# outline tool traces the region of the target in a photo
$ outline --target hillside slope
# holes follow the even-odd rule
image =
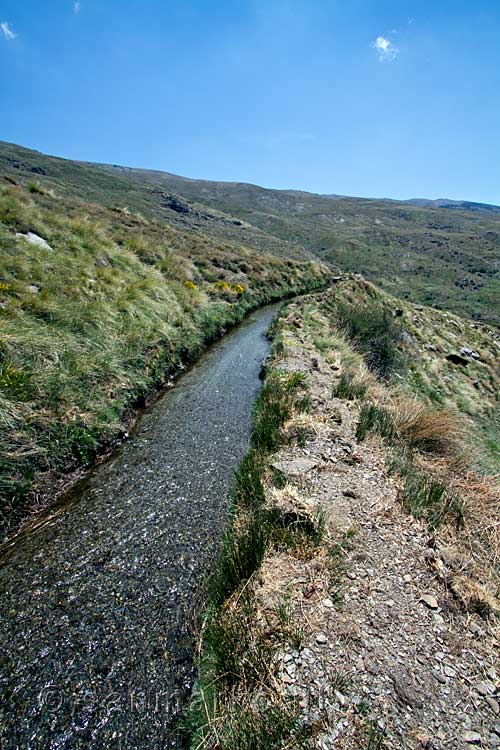
[[[138,212],[147,219],[164,221],[183,230],[193,230],[218,241],[233,242],[286,258],[307,259],[314,257],[298,242],[289,242],[217,209],[197,202],[196,198],[187,200],[177,195],[169,188],[162,187],[140,177],[140,173],[116,167],[110,170],[106,166],[73,161],[50,156],[12,144],[0,142],[0,173],[4,179],[25,185],[35,182],[62,195],[87,201],[109,208]]]
[[[333,321],[337,321],[339,305],[342,309],[341,325],[350,327],[354,337],[354,345],[362,351],[373,345],[380,347],[380,336],[393,336],[393,341],[388,343],[388,355],[393,347],[398,356],[389,361],[391,381],[400,388],[435,408],[445,408],[461,414],[475,438],[477,465],[492,473],[500,473],[500,334],[495,327],[473,322],[451,313],[411,303],[391,296],[359,276],[345,281],[333,289],[323,307],[330,312]],[[380,311],[386,311],[388,318],[387,334],[383,331],[385,323]]]
[[[451,310],[465,316],[499,324],[500,316],[497,301],[500,296],[500,212],[479,211],[468,203],[424,206],[406,202],[323,196],[300,191],[271,190],[252,185],[187,179],[166,173],[109,166],[100,168],[114,174],[134,178],[138,184],[146,182],[163,191],[171,190],[191,201],[198,201],[212,208],[232,215],[269,234],[291,243],[298,243],[321,258],[339,266],[344,271],[359,272],[393,294],[420,303]]]
[[[413,200],[403,202],[311,194],[303,191],[266,189],[255,185],[190,179],[159,171],[71,161],[47,156],[12,144],[0,143],[0,173],[24,182],[35,179],[41,183],[102,204],[138,211],[148,218],[166,219],[174,225],[199,231],[217,240],[236,242],[281,256],[300,258],[316,256],[349,272],[359,272],[396,296],[415,302],[453,311],[461,315],[498,325],[500,317],[497,301],[500,296],[500,213],[497,208],[469,202]]]

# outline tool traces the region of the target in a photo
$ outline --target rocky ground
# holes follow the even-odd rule
[[[358,445],[354,434],[357,416],[357,403],[332,398],[332,384],[340,369],[339,362],[328,361],[316,350],[301,326],[299,311],[292,305],[289,313],[297,323],[288,331],[286,352],[279,364],[280,368],[307,371],[313,407],[307,417],[298,417],[287,429],[301,431],[302,440],[294,440],[272,459],[274,470],[284,478],[284,487],[267,489],[272,501],[299,519],[321,513],[324,517],[327,543],[318,546],[313,555],[300,556],[288,551],[274,552],[264,560],[256,590],[261,622],[270,624],[277,616],[289,618],[290,642],[278,655],[278,691],[284,697],[292,697],[298,702],[303,721],[312,727],[313,746],[323,749],[427,748],[435,750],[500,747],[500,675],[497,619],[483,619],[477,612],[468,612],[451,591],[443,571],[461,564],[456,550],[442,545],[423,523],[408,515],[399,503],[397,480],[386,475],[384,446],[375,438]]]

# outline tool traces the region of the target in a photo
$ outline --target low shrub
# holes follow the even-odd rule
[[[35,182],[30,182],[27,186],[28,191],[32,194],[34,194],[45,195],[46,193],[45,189],[42,186]]]
[[[463,451],[466,433],[463,420],[456,414],[445,409],[430,407],[414,399],[400,397],[393,400],[390,406],[395,426],[400,437],[409,447],[423,453],[445,457],[453,457],[458,455]]]

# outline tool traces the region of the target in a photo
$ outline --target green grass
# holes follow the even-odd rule
[[[367,383],[361,381],[357,378],[355,373],[349,372],[343,372],[333,388],[333,396],[340,399],[353,400],[359,399],[360,400],[364,398],[368,388]]]
[[[363,354],[368,367],[386,381],[394,371],[403,368],[403,358],[398,345],[402,334],[400,326],[395,323],[391,312],[383,303],[374,299],[365,304],[359,305],[342,300],[338,300],[335,310],[336,324],[357,346]]]
[[[306,377],[304,373],[298,372],[288,374],[277,371],[270,376],[262,388],[255,404],[253,428],[251,440],[252,445],[256,450],[269,452],[276,451],[285,440],[280,429],[290,416],[294,407],[302,411],[307,411],[309,404],[307,397],[297,398],[297,394],[306,385]]]
[[[436,530],[446,522],[450,522],[458,527],[462,526],[464,522],[464,508],[462,499],[448,487],[445,481],[431,475],[416,466],[411,453],[399,450],[394,452],[386,465],[390,474],[397,473],[403,480],[402,503],[411,514],[426,521],[431,529]]]
[[[199,678],[188,718],[192,748],[204,747],[259,748],[281,748],[287,742],[301,748],[308,737],[307,731],[300,727],[294,707],[285,705],[258,707],[253,697],[255,688],[266,684],[280,638],[298,643],[301,634],[291,626],[291,615],[286,602],[277,608],[278,632],[272,636],[264,634],[258,624],[250,580],[259,568],[267,549],[293,549],[301,554],[320,543],[324,533],[324,517],[311,518],[286,513],[266,505],[261,477],[267,468],[266,456],[282,445],[286,439],[281,429],[303,399],[306,382],[303,373],[274,371],[268,377],[255,404],[251,447],[236,473],[232,495],[233,507],[231,523],[224,537],[217,563],[208,583],[208,602],[203,629],[202,651],[199,666]]]
[[[387,409],[370,402],[364,402],[361,407],[356,428],[356,439],[360,442],[364,441],[368,434],[375,434],[379,435],[391,443],[395,440],[396,432],[393,420]]]
[[[383,750],[386,746],[384,732],[379,727],[375,720],[367,721],[366,732],[366,746],[367,750]]]
[[[8,185],[0,188],[0,496],[0,518],[5,526],[21,518],[30,492],[41,492],[40,478],[54,477],[91,461],[125,432],[133,411],[214,339],[255,307],[324,284],[323,270],[308,263],[284,261],[238,246],[212,242],[206,237],[125,211],[117,211],[71,199],[65,194]],[[46,240],[50,247],[31,244],[22,236],[31,231]]]
[[[265,500],[265,493],[261,478],[262,476],[264,463],[262,454],[254,449],[250,449],[242,460],[235,474],[232,496],[234,506],[240,509],[256,511],[263,507]]]
[[[210,580],[209,589],[210,599],[216,607],[220,607],[239,587],[243,582],[247,581],[258,568],[262,561],[270,540],[270,528],[267,515],[263,513],[255,512],[247,516],[235,527],[230,528],[225,534],[215,571]]]
[[[216,608],[221,606],[242,583],[248,580],[260,565],[267,547],[279,535],[281,540],[285,534],[293,536],[295,532],[307,533],[310,537],[322,533],[323,524],[319,518],[317,525],[311,524],[312,530],[299,523],[293,524],[282,523],[282,514],[264,507],[265,495],[261,479],[265,464],[265,454],[276,450],[286,441],[280,430],[301,400],[301,392],[305,386],[305,377],[301,372],[285,373],[276,370],[269,376],[262,388],[254,406],[251,446],[236,472],[232,491],[233,511],[233,522],[225,534],[217,564],[209,584],[210,599]]]
[[[206,745],[210,748],[217,747],[226,750],[279,750],[286,747],[292,747],[298,750],[307,750],[310,746],[311,729],[300,723],[293,703],[288,706],[248,706],[241,708],[237,707],[231,715],[226,718],[226,722],[217,727],[218,745]],[[201,737],[197,744],[190,745],[194,749],[204,747]]]

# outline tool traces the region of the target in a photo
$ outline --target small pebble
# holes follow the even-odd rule
[[[464,741],[469,744],[481,744],[481,735],[478,733],[474,731],[468,731],[464,732],[463,737]]]
[[[480,695],[485,696],[491,694],[493,691],[493,686],[489,684],[482,682],[475,685],[475,688]]]
[[[420,602],[421,602],[431,609],[438,609],[439,605],[437,599],[432,595],[425,594],[420,597]]]

